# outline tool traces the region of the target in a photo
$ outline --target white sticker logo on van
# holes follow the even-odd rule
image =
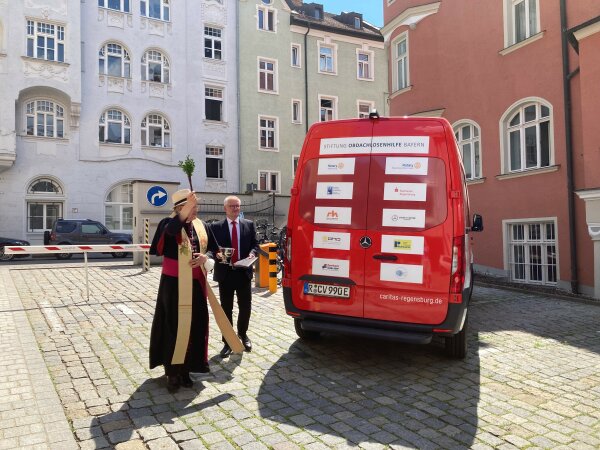
[[[420,236],[385,235],[382,235],[381,239],[381,253],[394,253],[407,254],[424,255],[424,237]]]
[[[331,207],[333,206],[321,207],[315,207],[314,223],[335,224],[351,224],[352,208],[350,207]]]
[[[316,199],[352,199],[353,195],[353,182],[318,182],[316,189]]]
[[[349,260],[336,260],[320,258],[313,258],[312,263],[312,275],[323,275],[345,277],[349,277]]]
[[[421,284],[423,281],[423,266],[419,265],[398,264],[382,263],[380,270],[380,280],[385,281],[407,283],[416,283]]]
[[[386,163],[385,174],[396,175],[427,175],[428,171],[428,158],[421,158],[417,157],[413,158],[407,157],[386,157]]]
[[[371,136],[367,137],[348,137],[321,139],[320,144],[320,155],[346,154],[397,153],[425,154],[429,153],[429,136]]]
[[[424,228],[425,224],[425,210],[401,209],[383,209],[382,222],[382,226],[393,227],[405,227]]]
[[[315,231],[313,237],[313,248],[329,249],[342,250],[350,250],[350,233],[341,233],[323,232]]]
[[[369,135],[368,137],[352,137],[321,139],[320,144],[320,155],[347,154],[371,154],[371,143],[372,139]]]
[[[325,158],[319,159],[318,170],[318,175],[350,175],[354,174],[355,164],[355,158]]]
[[[424,183],[384,183],[384,200],[403,201],[426,201],[426,197],[427,185]]]
[[[372,153],[376,154],[387,153],[404,153],[427,154],[429,153],[429,136],[374,136],[372,143]]]

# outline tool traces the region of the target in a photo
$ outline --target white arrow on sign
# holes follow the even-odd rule
[[[151,200],[151,202],[154,206],[155,202],[155,197],[159,197],[157,198],[160,199],[165,196],[168,195],[163,191],[159,191],[152,195]]]

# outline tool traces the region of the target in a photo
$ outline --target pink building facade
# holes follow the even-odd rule
[[[600,298],[600,127],[596,113],[600,99],[600,3],[596,0],[500,0],[475,4],[467,0],[445,0],[434,2],[414,0],[382,0],[384,8],[384,35],[389,61],[389,99],[391,116],[424,115],[445,117],[453,125],[467,175],[472,212],[483,214],[485,230],[473,237],[475,248],[475,267],[478,272],[522,283],[549,286]]]

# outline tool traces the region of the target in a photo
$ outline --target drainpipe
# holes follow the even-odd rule
[[[240,88],[240,31],[240,9],[239,2],[236,0],[236,31],[237,29],[236,38],[236,72],[237,94],[237,140],[238,150],[237,148],[238,156],[238,192],[246,192],[242,190],[242,159],[241,136],[241,127]]]
[[[309,132],[308,131],[308,110],[309,109],[308,98],[308,53],[307,36],[310,31],[310,22],[307,22],[307,30],[304,36],[304,59],[305,89],[305,133]]]
[[[571,96],[570,73],[568,53],[568,36],[566,0],[560,0],[561,39],[562,51],[563,85],[564,104],[565,112],[564,116],[566,147],[567,190],[568,202],[569,236],[570,251],[571,289],[571,293],[578,293],[578,279],[577,256],[575,225],[574,194],[573,157],[572,130],[572,109]]]

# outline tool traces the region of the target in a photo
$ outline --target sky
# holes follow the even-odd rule
[[[343,11],[347,12],[352,11],[362,13],[363,19],[372,24],[379,27],[383,26],[383,0],[314,0],[315,3],[322,3],[326,12],[337,14]],[[310,3],[310,0],[305,0],[306,3]]]

